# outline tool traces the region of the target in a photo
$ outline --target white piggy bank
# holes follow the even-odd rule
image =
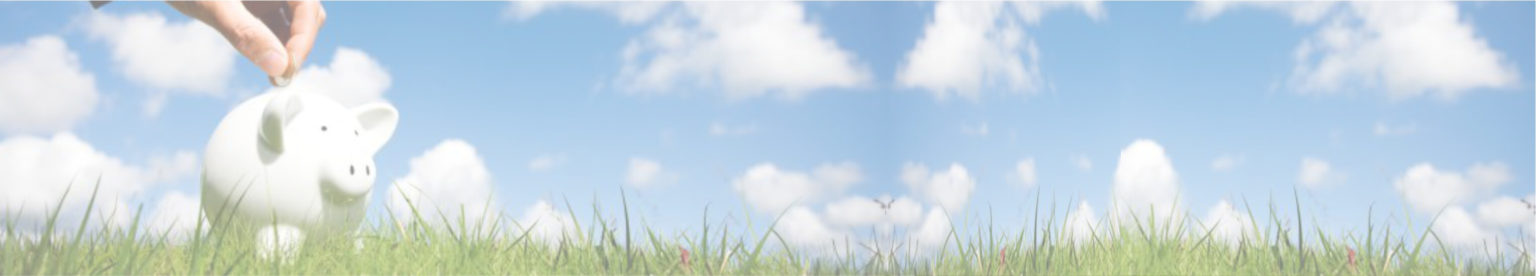
[[[284,256],[291,255],[307,235],[321,235],[354,231],[363,219],[378,170],[372,157],[392,136],[398,120],[397,110],[390,105],[381,103],[369,104],[349,109],[328,97],[300,87],[291,87],[257,96],[238,105],[223,119],[208,142],[204,157],[202,195],[203,212],[217,225],[242,225],[255,228],[258,254],[265,258],[276,252]]]

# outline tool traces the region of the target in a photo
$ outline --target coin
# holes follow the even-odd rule
[[[277,87],[285,87],[290,83],[292,79],[288,77],[284,76],[270,76],[269,79],[272,84]]]

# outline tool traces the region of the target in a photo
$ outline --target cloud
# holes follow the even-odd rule
[[[821,164],[812,174],[782,170],[772,163],[761,163],[750,168],[742,175],[732,180],[732,184],[737,193],[751,206],[761,213],[777,215],[784,210],[794,205],[809,205],[825,200],[842,192],[855,183],[862,181],[863,177],[857,164],[849,162]]]
[[[676,181],[678,177],[676,173],[665,171],[660,163],[656,161],[648,159],[636,157],[631,157],[629,163],[626,175],[626,183],[633,187],[640,188],[647,188]]]
[[[1519,225],[1523,223],[1529,223],[1536,219],[1536,207],[1533,207],[1518,199],[1506,196],[1502,196],[1479,204],[1477,208],[1477,218],[1485,224],[1494,227],[1499,228]]]
[[[1090,241],[1101,230],[1098,225],[1098,219],[1092,206],[1086,201],[1081,201],[1077,208],[1067,215],[1064,221],[1063,228],[1063,233],[1066,239],[1071,242],[1078,245],[1085,244]]]
[[[958,213],[966,206],[975,187],[975,180],[969,174],[966,168],[957,163],[951,164],[947,170],[932,172],[923,164],[909,163],[902,167],[900,178],[914,193],[950,213]]]
[[[909,252],[914,255],[919,253],[932,252],[943,249],[946,244],[953,245],[960,241],[953,240],[952,229],[952,222],[949,215],[941,209],[931,209],[925,217],[921,225],[910,233],[909,240],[914,244]]]
[[[1486,228],[1480,224],[1464,209],[1458,206],[1453,206],[1446,209],[1434,222],[1431,229],[1443,244],[1453,249],[1474,250],[1484,248],[1493,249],[1500,246],[1493,243],[1498,236],[1497,232]]]
[[[782,99],[793,100],[801,98],[813,91],[829,88],[849,88],[866,84],[870,78],[866,68],[858,63],[853,53],[843,49],[808,18],[801,4],[789,2],[686,2],[674,13],[660,15],[642,35],[630,41],[622,51],[623,64],[615,83],[625,92],[641,94],[664,94],[688,87],[723,91],[728,99],[744,99],[765,96],[776,96]]]
[[[315,88],[346,106],[354,106],[367,103],[384,101],[383,95],[392,85],[391,77],[387,70],[376,60],[363,51],[354,48],[338,47],[332,58],[331,63],[327,66],[321,66],[311,65],[300,71],[289,87],[307,86]]]
[[[1242,156],[1228,154],[1224,154],[1214,159],[1211,164],[1211,170],[1221,172],[1230,171],[1234,168],[1243,163],[1244,159]]]
[[[492,198],[493,190],[491,175],[473,146],[463,140],[447,139],[409,161],[410,171],[403,177],[396,179],[388,191],[388,207],[396,220],[405,223],[412,222],[415,218],[412,207],[426,223],[435,226],[453,226],[441,225],[443,220],[456,221],[463,219],[470,227],[479,223],[488,224],[497,219],[499,209]]]
[[[1178,221],[1177,214],[1182,214],[1178,202],[1180,191],[1177,174],[1161,146],[1154,141],[1142,139],[1133,142],[1122,151],[1114,176],[1112,191],[1113,207],[1110,214],[1123,222],[1133,222],[1138,219],[1145,220],[1149,215],[1161,222]]]
[[[99,97],[93,75],[81,69],[78,57],[59,36],[33,36],[23,43],[0,45],[0,100],[0,123],[0,132],[15,134],[42,134],[68,130],[93,112]]]
[[[1074,166],[1080,170],[1084,172],[1088,172],[1092,170],[1093,165],[1092,160],[1085,155],[1077,154],[1069,157],[1069,162]]]
[[[1382,136],[1405,135],[1415,133],[1417,130],[1417,125],[1413,124],[1407,124],[1396,126],[1389,125],[1382,122],[1377,122],[1373,128],[1373,133],[1378,136]]]
[[[115,68],[123,74],[128,80],[151,89],[145,108],[146,114],[157,114],[169,91],[198,95],[219,96],[224,94],[229,81],[234,74],[237,53],[220,33],[207,25],[193,20],[170,22],[159,13],[140,13],[119,16],[103,12],[93,12],[86,19],[85,29],[90,38],[105,41],[109,44]]]
[[[170,191],[161,196],[160,200],[155,205],[154,213],[148,216],[148,220],[144,222],[150,238],[158,238],[162,235],[169,241],[174,243],[183,242],[192,237],[201,222],[202,229],[207,230],[209,226],[208,221],[203,216],[199,198],[179,191]]]
[[[912,196],[888,196],[870,197],[854,195],[832,199],[863,178],[858,166],[850,162],[822,164],[812,173],[785,171],[770,163],[757,164],[732,182],[742,199],[756,211],[776,215],[783,213],[774,229],[793,247],[819,254],[834,254],[845,248],[838,247],[850,244],[872,245],[878,250],[890,250],[894,254],[896,244],[907,244],[906,253],[915,255],[940,249],[951,229],[950,213],[957,213],[963,206],[975,184],[963,167],[955,163],[947,170],[931,172],[922,165],[906,164],[900,176],[907,185]],[[824,213],[816,213],[813,206],[826,202]],[[873,234],[868,236],[858,235],[865,227],[870,227]],[[925,204],[934,204],[929,209]]]
[[[816,254],[834,254],[839,246],[852,239],[851,235],[842,231],[833,228],[826,223],[810,208],[802,206],[788,208],[775,226],[773,230],[789,244],[794,247]]]
[[[1010,3],[1022,22],[1033,25],[1038,24],[1049,12],[1059,9],[1069,9],[1074,8],[1078,9],[1091,19],[1096,21],[1101,20],[1106,16],[1101,1],[1093,0],[1084,0],[1081,1],[1043,2],[1027,1],[1015,1]]]
[[[971,100],[979,99],[981,92],[995,87],[999,90],[1027,94],[1038,90],[1043,84],[1038,64],[1039,52],[1033,40],[1026,35],[1024,25],[1036,25],[1049,10],[1067,5],[1019,2],[1013,3],[991,2],[940,2],[935,4],[933,16],[925,27],[923,35],[906,55],[895,76],[898,84],[903,87],[926,90],[938,99],[945,99],[952,95]],[[1093,18],[1102,17],[1103,10],[1097,2],[1076,3]]]
[[[1290,17],[1297,24],[1309,24],[1316,23],[1336,7],[1336,3],[1320,1],[1314,2],[1267,2],[1245,1],[1197,1],[1189,13],[1190,17],[1202,21],[1209,21],[1230,10],[1237,8],[1254,8],[1268,10],[1282,13]]]
[[[923,206],[915,200],[907,197],[892,198],[886,195],[880,198],[872,198],[860,196],[851,196],[831,202],[826,205],[826,219],[829,223],[845,227],[878,226],[885,228],[896,226],[904,227],[914,225],[921,219]]]
[[[1465,172],[1443,171],[1428,163],[1422,163],[1412,166],[1401,176],[1395,180],[1394,186],[1406,202],[1417,211],[1433,215],[1446,207],[1468,203],[1486,195],[1512,179],[1506,165],[1500,162],[1472,164]]]
[[[1519,72],[1503,53],[1491,48],[1485,39],[1478,36],[1471,22],[1460,17],[1456,2],[1423,2],[1401,3],[1353,2],[1336,6],[1331,3],[1272,5],[1275,9],[1287,11],[1300,23],[1319,25],[1316,33],[1302,41],[1293,52],[1295,64],[1289,81],[1299,92],[1325,94],[1361,89],[1382,89],[1390,99],[1403,99],[1431,95],[1444,99],[1454,99],[1474,89],[1512,87],[1519,82]],[[1213,17],[1224,9],[1224,4],[1197,5],[1196,14],[1209,14],[1206,18]]]
[[[626,24],[634,24],[643,23],[654,18],[667,7],[667,2],[632,1],[628,2],[594,2],[572,1],[512,1],[503,12],[504,16],[521,21],[530,20],[540,14],[562,7],[568,7],[595,10],[610,14]]]
[[[693,2],[674,5],[664,2],[557,2],[513,2],[504,12],[505,16],[518,20],[527,20],[560,6],[600,11],[614,16],[627,25],[649,25],[643,34],[631,40],[622,50],[623,66],[614,82],[622,91],[635,94],[664,94],[687,88],[723,91],[727,99],[744,99],[765,96],[776,96],[782,99],[795,100],[818,90],[833,88],[848,88],[866,85],[870,79],[868,71],[851,52],[843,49],[808,18],[801,4],[790,2]]]
[[[546,201],[540,200],[526,209],[523,215],[517,222],[519,227],[523,229],[530,239],[541,242],[546,246],[552,248],[559,246],[563,239],[575,238],[580,233],[575,233],[575,222],[567,214],[560,211]]]
[[[1034,158],[1025,158],[1016,163],[1013,177],[1025,188],[1030,188],[1037,185],[1037,173]]]
[[[130,205],[141,192],[161,184],[182,181],[196,174],[198,166],[196,155],[183,150],[172,155],[153,157],[147,166],[128,164],[117,158],[98,151],[88,143],[69,133],[61,133],[49,138],[29,136],[16,136],[0,141],[0,179],[6,179],[0,182],[0,212],[8,219],[13,219],[21,229],[43,225],[50,211],[60,205],[60,218],[82,218],[94,189],[98,189],[90,226],[126,227],[136,210]],[[78,226],[79,219],[62,220],[60,226],[67,228]]]
[[[1321,187],[1328,183],[1334,182],[1342,180],[1343,176],[1333,170],[1330,163],[1321,159],[1310,157],[1306,157],[1301,160],[1300,168],[1298,174],[1298,181],[1304,187],[1310,189],[1316,189]]]
[[[541,155],[530,160],[527,166],[530,171],[537,172],[543,172],[548,171],[565,164],[568,160],[567,156],[561,152],[557,154],[547,154]]]
[[[961,126],[961,132],[967,135],[978,136],[987,136],[990,132],[989,126],[986,122],[982,122],[974,126]]]
[[[1226,200],[1221,200],[1208,211],[1203,221],[1205,228],[1215,240],[1225,242],[1230,246],[1234,247],[1242,242],[1253,230],[1253,220],[1249,215],[1237,209]]]
[[[1350,3],[1352,7],[1321,28],[1315,36],[1303,41],[1296,51],[1297,66],[1294,70],[1294,79],[1303,91],[1336,92],[1358,87],[1383,88],[1393,100],[1432,94],[1444,99],[1453,99],[1473,89],[1510,87],[1518,83],[1517,69],[1499,52],[1491,48],[1483,38],[1477,36],[1472,25],[1459,17],[1456,3],[1445,2],[1381,3]]]
[[[757,133],[759,130],[756,125],[746,125],[732,126],[717,122],[711,124],[708,131],[710,135],[719,136],[732,136],[747,135]]]
[[[1298,45],[1293,54],[1295,64],[1288,83],[1302,93],[1328,94],[1361,89],[1382,89],[1390,99],[1403,99],[1426,95],[1435,95],[1442,99],[1454,99],[1474,89],[1512,87],[1519,82],[1519,72],[1503,53],[1491,48],[1485,39],[1477,35],[1471,22],[1461,17],[1456,2],[1422,2],[1400,3],[1364,2],[1336,3],[1328,2],[1258,3],[1248,2],[1238,6],[1257,7],[1287,13],[1297,24],[1318,25],[1317,31]],[[1230,9],[1234,3],[1213,2],[1199,2],[1191,12],[1192,17],[1209,20]]]

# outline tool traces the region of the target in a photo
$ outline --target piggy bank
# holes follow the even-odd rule
[[[238,105],[224,117],[212,135],[205,150],[202,180],[202,206],[204,213],[216,225],[254,228],[257,253],[264,257],[291,255],[307,235],[325,235],[354,231],[363,220],[378,171],[372,157],[392,136],[398,120],[397,110],[392,105],[377,103],[348,108],[310,88],[292,86],[251,98]]]

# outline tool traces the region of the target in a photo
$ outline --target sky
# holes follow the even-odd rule
[[[1268,205],[1288,213],[1299,203],[1304,217],[1331,233],[1362,233],[1367,221],[1431,227],[1456,247],[1475,248],[1484,241],[1536,234],[1532,203],[1536,121],[1532,81],[1536,79],[1536,8],[1529,2],[1424,2],[1403,3],[1041,2],[502,3],[328,2],[326,23],[297,82],[317,84],[345,106],[387,101],[401,112],[395,135],[375,156],[379,171],[369,214],[382,219],[407,196],[437,208],[480,207],[494,212],[463,215],[540,223],[534,234],[555,239],[576,219],[586,224],[595,205],[610,219],[622,211],[621,191],[646,226],[696,236],[702,221],[743,225],[760,232],[782,213],[777,229],[797,246],[825,250],[826,240],[894,238],[933,248],[951,228],[987,223],[1003,229],[1026,229],[1037,203],[1062,216],[1073,233],[1101,230],[1131,214],[1192,218],[1191,227],[1214,221],[1269,221]],[[87,200],[64,189],[100,177],[107,206],[127,210],[142,207],[152,227],[186,232],[185,219],[197,217],[201,155],[211,133],[232,106],[271,89],[264,74],[233,50],[217,32],[158,2],[121,2],[95,10],[85,3],[0,2],[0,73],[0,195],[0,206],[24,225],[41,219],[46,205],[81,213]],[[1235,240],[1245,231],[1241,223],[1224,223],[1216,231]],[[397,184],[418,188],[419,192],[392,194]]]

